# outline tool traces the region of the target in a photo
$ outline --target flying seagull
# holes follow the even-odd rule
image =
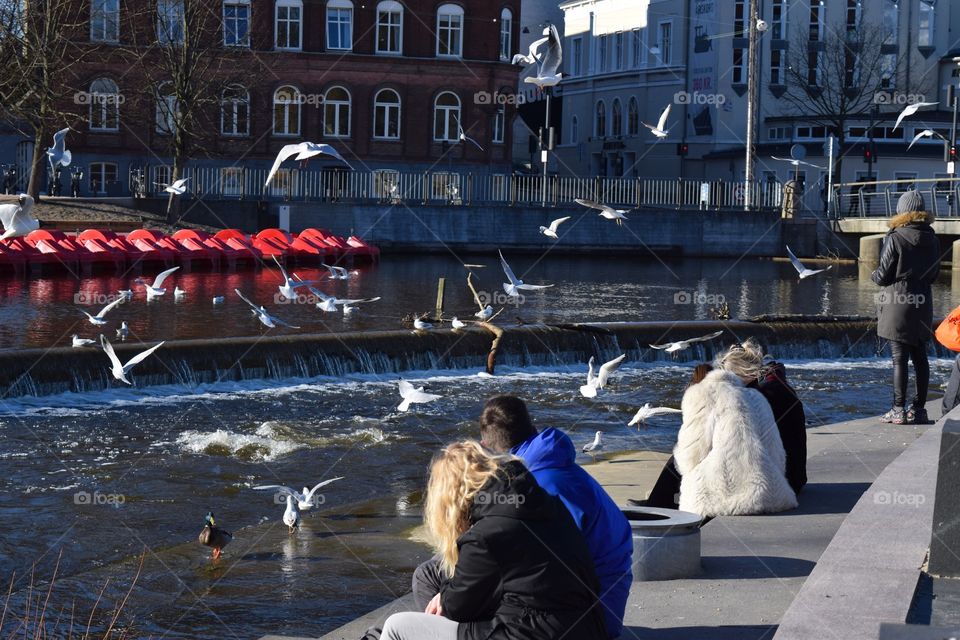
[[[594,440],[590,443],[583,446],[581,450],[584,453],[589,453],[595,460],[595,455],[603,448],[602,435],[602,431],[597,431]]]
[[[133,384],[126,378],[133,367],[144,360],[165,343],[161,342],[154,346],[138,354],[129,360],[126,364],[122,364],[116,355],[110,342],[102,335],[100,337],[101,346],[108,357],[112,365],[111,372],[114,378],[129,385]]]
[[[295,500],[300,511],[305,511],[309,510],[315,506],[314,500],[316,491],[325,486],[343,478],[344,477],[337,477],[320,482],[311,488],[304,487],[302,492],[298,492],[287,486],[281,485],[262,485],[253,487],[254,490],[273,490],[280,494],[284,494],[291,497]]]
[[[524,79],[525,83],[533,84],[541,89],[558,85],[563,75],[559,71],[562,61],[562,48],[559,34],[555,26],[551,24],[542,31],[544,37],[533,42],[529,48],[528,55],[516,54],[512,60],[513,64],[519,64],[530,65],[536,63],[538,66],[536,76],[531,76]],[[537,54],[542,47],[542,53]]]
[[[724,331],[720,330],[707,335],[684,340],[677,341],[661,344],[651,344],[650,347],[656,349],[665,351],[668,353],[675,353],[686,349],[698,342],[706,342],[721,336]]]
[[[905,118],[913,115],[918,112],[920,108],[928,106],[934,106],[938,104],[938,102],[919,102],[910,104],[905,107],[898,116],[893,131],[897,129]]]
[[[803,264],[795,255],[787,244],[786,249],[793,266],[799,274],[800,280],[807,278],[828,270],[832,268],[832,264],[823,269],[813,270],[807,268]]]
[[[147,295],[148,300],[158,296],[164,295],[166,291],[162,286],[167,277],[179,269],[181,267],[177,266],[166,270],[157,275],[152,285],[143,280],[138,278],[137,282],[144,285]]]
[[[299,287],[309,286],[316,283],[304,281],[298,277],[296,280],[291,279],[283,266],[274,254],[273,259],[280,270],[284,282],[278,288],[282,296],[288,300],[295,300],[297,296],[295,289]]]
[[[801,166],[806,166],[818,169],[825,170],[826,168],[818,165],[800,160],[771,156],[771,159],[779,161],[791,163],[790,164],[795,167]]]
[[[908,146],[907,150],[909,151],[912,146],[922,138],[927,137],[932,137],[936,136],[942,140],[946,141],[946,138],[932,129],[926,129],[916,134]]]
[[[3,226],[5,232],[0,236],[0,240],[4,240],[24,236],[39,228],[39,221],[31,215],[35,200],[27,194],[20,194],[17,203],[0,205],[0,222]]]
[[[441,398],[440,395],[425,393],[423,387],[414,388],[412,384],[405,380],[399,380],[398,384],[400,394],[403,400],[397,408],[398,411],[407,412],[411,404],[429,403]]]
[[[483,147],[477,142],[473,139],[467,136],[465,132],[460,123],[459,119],[457,119],[458,137],[459,142],[469,142],[476,146],[481,152],[484,151]]]
[[[658,121],[657,125],[655,126],[642,122],[641,123],[650,130],[653,135],[661,139],[667,137],[668,133],[666,126],[667,120],[669,116],[672,104],[668,104],[661,114]]]
[[[639,409],[628,424],[630,426],[645,424],[645,421],[650,418],[661,415],[676,414],[682,413],[682,410],[666,407],[651,407],[648,402]]]
[[[327,268],[330,272],[330,279],[346,280],[350,279],[351,275],[346,268],[340,266],[330,265],[323,263],[323,266]]]
[[[125,301],[125,297],[119,297],[102,308],[95,316],[83,309],[79,310],[86,315],[90,323],[96,326],[101,326],[106,325],[108,321],[105,318],[106,314]]]
[[[599,215],[609,220],[614,220],[617,224],[622,226],[624,220],[628,219],[624,214],[631,210],[623,209],[615,209],[607,205],[586,199],[575,199],[575,202],[583,206],[600,211]]]
[[[548,227],[540,226],[539,228],[539,232],[544,235],[558,240],[557,230],[560,225],[570,219],[570,216],[563,217],[553,220]]]
[[[65,167],[70,165],[72,160],[72,155],[70,151],[65,148],[65,136],[71,129],[65,128],[53,134],[53,145],[46,150],[47,155],[52,168],[55,169],[59,164]]]
[[[503,288],[506,294],[511,297],[517,297],[519,294],[519,290],[540,290],[554,286],[553,284],[547,285],[534,285],[526,284],[521,280],[517,278],[503,256],[499,251],[502,267],[505,274],[509,281],[508,283],[503,283]]]
[[[378,297],[363,299],[342,299],[326,294],[307,283],[306,285],[308,289],[318,300],[315,305],[319,309],[325,312],[335,312],[337,309],[337,305],[342,305],[345,314],[349,314],[356,304],[374,302],[382,298]],[[297,282],[303,282],[295,273],[293,277],[297,278]]]
[[[593,398],[597,396],[598,390],[604,388],[610,375],[619,368],[627,355],[624,354],[616,358],[603,364],[595,377],[594,372],[594,358],[592,355],[588,363],[588,368],[587,383],[579,388],[582,397]]]
[[[165,192],[177,195],[183,195],[187,192],[186,184],[190,179],[190,178],[179,179],[171,184],[167,184],[157,183],[157,186],[162,187]]]
[[[305,160],[318,155],[329,155],[339,160],[348,166],[352,171],[352,167],[331,145],[325,144],[320,144],[306,141],[296,144],[289,144],[282,147],[275,160],[265,182],[265,187],[269,186],[270,182],[282,163],[294,155],[296,160]]]
[[[269,328],[275,328],[279,325],[294,329],[298,329],[301,327],[289,324],[269,314],[263,306],[257,306],[243,295],[238,289],[234,289],[237,295],[252,308],[253,312],[261,323]]]

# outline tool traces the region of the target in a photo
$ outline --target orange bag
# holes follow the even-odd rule
[[[936,330],[935,335],[938,342],[951,351],[960,352],[960,307],[957,307],[943,320]]]

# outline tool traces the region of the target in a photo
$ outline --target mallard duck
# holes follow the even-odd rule
[[[199,542],[205,546],[213,548],[212,555],[213,559],[218,559],[221,555],[222,550],[232,539],[232,534],[220,528],[216,527],[213,513],[209,512],[205,518],[205,525],[199,535]]]

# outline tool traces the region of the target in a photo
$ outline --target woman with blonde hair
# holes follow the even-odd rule
[[[597,596],[597,580],[586,544],[565,506],[541,488],[515,456],[491,454],[474,440],[449,444],[432,462],[425,506],[425,522],[441,562],[446,581],[425,612],[396,613],[387,619],[381,636],[382,640],[554,640],[560,637],[570,640],[593,640],[606,637]]]

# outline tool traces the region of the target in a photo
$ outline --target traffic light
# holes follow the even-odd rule
[[[677,144],[677,155],[685,158],[688,154],[689,148],[687,143],[682,142]]]
[[[947,144],[946,147],[946,155],[945,162],[957,162],[958,158],[958,147],[955,145],[951,145]]]
[[[864,149],[863,158],[865,163],[869,163],[873,162],[874,158],[873,151],[871,147],[867,147]]]

